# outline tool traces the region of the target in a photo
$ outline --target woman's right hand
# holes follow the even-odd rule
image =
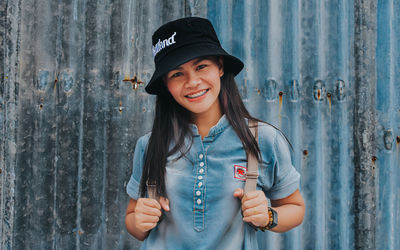
[[[170,211],[169,204],[169,199],[162,197],[160,197],[159,201],[149,198],[139,198],[136,203],[135,209],[133,214],[134,214],[135,227],[139,230],[144,233],[149,231],[155,227],[159,221],[162,214],[162,209],[165,211]]]

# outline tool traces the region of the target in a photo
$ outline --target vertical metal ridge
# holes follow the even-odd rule
[[[4,117],[3,128],[3,146],[1,164],[2,169],[1,178],[1,201],[0,214],[1,240],[0,245],[1,249],[10,249],[14,247],[15,201],[15,179],[16,181],[15,168],[17,165],[17,155],[18,153],[16,145],[18,135],[17,131],[18,123],[16,118],[18,105],[18,85],[20,78],[18,70],[20,50],[20,15],[21,13],[20,0],[15,1],[6,1],[4,6],[6,15],[4,16],[5,26],[3,41],[4,46],[0,49],[4,49],[4,65],[0,65],[3,67],[4,81],[2,97],[4,106],[2,116]]]
[[[189,13],[185,15],[188,16],[188,15],[192,16],[196,16],[205,17],[207,14],[207,8],[208,0],[201,0],[203,1],[195,0],[185,0],[186,2],[186,4],[189,10]]]
[[[375,107],[376,73],[375,55],[376,51],[376,32],[377,28],[376,17],[377,10],[376,1],[372,0],[354,0],[354,21],[355,25],[354,44],[355,70],[355,87],[354,126],[354,132],[355,154],[354,158],[355,170],[355,188],[354,193],[355,201],[355,249],[375,249],[376,245],[375,231],[376,225],[376,196],[375,167],[376,141],[376,135],[375,131],[376,123]]]
[[[60,65],[62,53],[62,29],[61,16],[57,16],[57,24],[56,47],[55,51],[56,55],[56,63],[55,67],[56,77],[56,81],[53,92],[54,96],[55,116],[54,123],[55,137],[54,146],[55,150],[54,153],[54,157],[53,168],[54,166],[53,175],[53,213],[52,236],[52,249],[57,249],[58,236],[57,233],[58,210],[57,203],[57,194],[58,188],[57,181],[59,151],[59,126],[58,122],[59,118],[59,114],[58,110],[59,100],[60,83],[59,79]],[[61,0],[58,1],[57,11],[61,11]]]
[[[83,132],[84,114],[84,81],[83,79],[80,83],[81,98],[81,102],[79,106],[80,110],[79,132],[79,146],[78,144],[79,151],[78,162],[77,189],[77,208],[76,229],[76,245],[77,249],[80,249],[80,244],[81,222],[81,205],[82,183],[82,177],[83,155],[83,136],[84,130]]]
[[[316,240],[319,244],[316,244],[317,248],[326,249],[329,247],[329,239],[331,231],[327,228],[331,203],[328,199],[331,173],[325,167],[330,160],[327,152],[330,145],[330,141],[326,139],[329,129],[329,117],[332,113],[328,109],[330,104],[326,97],[327,91],[329,84],[327,76],[329,75],[329,69],[327,68],[326,61],[329,56],[327,48],[329,44],[327,37],[331,32],[329,24],[329,17],[326,5],[327,1],[316,1],[316,40],[317,46],[316,50],[318,54],[317,59],[316,74],[317,78],[315,84],[319,81],[323,84],[322,85],[320,96],[320,100],[314,101],[316,115],[315,126],[315,156],[316,179],[317,177],[316,185],[318,190],[316,192],[316,199],[324,206],[318,206],[316,210],[316,219],[321,218],[320,221],[316,222],[317,226],[316,231],[318,239]]]
[[[395,162],[395,150],[396,146],[395,137],[395,131],[396,123],[395,121],[396,113],[395,103],[397,98],[395,85],[397,80],[395,74],[396,58],[398,52],[396,46],[397,42],[396,37],[395,25],[394,2],[391,0],[389,1],[378,2],[377,9],[377,49],[376,53],[377,63],[377,108],[378,114],[377,141],[378,146],[377,161],[379,167],[377,170],[377,224],[382,225],[376,229],[377,239],[384,239],[380,246],[383,249],[395,249],[396,236],[396,220],[394,219],[396,212],[396,201],[392,195],[396,193],[397,175],[396,173],[398,168]]]
[[[81,101],[79,105],[79,111],[80,109],[79,118],[79,144],[78,146],[79,150],[78,159],[77,192],[77,201],[76,208],[77,210],[75,239],[76,249],[80,249],[81,222],[81,214],[82,206],[81,208],[82,190],[82,182],[83,162],[83,158],[84,128],[84,124],[85,90],[85,78],[83,77],[76,81],[80,83],[80,87]],[[83,20],[82,46],[82,50],[86,52],[86,19],[83,14],[84,22]],[[85,74],[86,70],[85,64],[86,58],[84,55],[82,58],[81,70],[82,68],[81,75]],[[87,9],[86,6],[86,0],[82,0],[82,9],[80,13],[86,14]],[[78,0],[74,0],[74,7],[75,5],[75,1],[78,2]]]
[[[283,5],[288,6],[287,12],[283,11],[282,12],[284,20],[287,20],[286,29],[283,36],[284,48],[282,51],[283,55],[283,63],[287,65],[287,70],[284,65],[282,68],[284,72],[282,78],[287,87],[285,88],[287,92],[286,99],[288,102],[288,114],[290,118],[289,135],[293,148],[292,161],[297,171],[301,174],[302,162],[302,147],[301,128],[300,126],[301,122],[300,118],[301,114],[301,100],[299,100],[300,90],[299,82],[300,78],[299,51],[299,33],[300,25],[298,21],[300,18],[300,0],[286,0]],[[283,236],[283,243],[281,249],[289,249],[296,250],[301,249],[302,243],[302,238],[301,236],[302,230],[301,226]],[[302,192],[302,186],[298,187]],[[286,73],[289,77],[285,77]]]
[[[400,20],[398,16],[400,5],[399,1],[391,0],[391,30],[392,28],[391,47],[392,51],[391,56],[392,63],[391,72],[391,88],[392,100],[393,100],[391,112],[392,114],[391,119],[394,136],[393,141],[392,157],[393,161],[391,167],[393,171],[392,178],[394,186],[394,193],[396,198],[392,198],[393,210],[393,227],[391,233],[393,236],[391,246],[393,249],[400,247],[400,237],[396,237],[400,231],[400,182],[398,181],[400,178],[400,110],[400,90],[398,80],[400,76],[400,65],[399,61],[400,53],[400,44],[399,40],[400,28]]]
[[[318,54],[317,59],[317,70],[316,75],[317,79],[326,79],[327,70],[325,57],[327,57],[326,47],[328,43],[326,36],[330,32],[329,28],[329,24],[326,19],[329,19],[329,16],[326,11],[325,1],[316,1],[316,25],[317,27],[316,44]]]
[[[316,225],[316,247],[318,248],[325,249],[327,246],[326,234],[324,229],[326,224],[326,203],[327,205],[326,196],[326,171],[324,171],[325,160],[324,149],[325,145],[322,139],[324,137],[323,124],[323,120],[322,108],[320,104],[316,104],[315,111],[316,112],[315,135],[315,149],[315,167],[316,187],[315,194],[316,204],[315,219],[318,221],[315,221]]]
[[[127,21],[125,25],[126,25],[126,29],[122,36],[123,36],[122,42],[123,46],[123,50],[126,52],[126,56],[122,62],[122,71],[124,75],[121,77],[128,79],[131,75],[130,68],[130,64],[129,62],[132,57],[132,50],[136,50],[136,45],[135,40],[140,39],[134,35],[136,35],[131,27],[135,25],[136,24],[131,22],[135,20],[132,16],[132,9],[136,6],[134,1],[123,1],[124,3],[128,2],[128,6],[122,10],[125,12],[127,11]],[[131,39],[130,34],[133,34],[132,37]]]
[[[3,0],[0,4],[0,49],[0,102],[1,100],[0,107],[0,137],[0,180],[0,249],[10,248],[10,246],[6,246],[6,241],[9,236],[6,236],[6,221],[5,217],[6,186],[4,185],[6,180],[5,176],[6,172],[5,165],[6,167],[6,158],[5,160],[6,149],[5,145],[6,139],[6,107],[5,103],[6,103],[5,95],[8,84],[6,84],[7,75],[6,62],[5,64],[6,58],[6,39],[7,41],[6,33],[6,29],[8,21],[7,16],[7,8],[8,2]]]
[[[304,248],[324,249],[325,240],[326,234],[323,227],[325,219],[325,204],[324,200],[325,186],[325,174],[323,168],[325,163],[323,155],[325,134],[323,132],[323,112],[326,104],[324,98],[325,81],[320,63],[321,57],[325,56],[321,47],[321,33],[320,6],[319,1],[301,1],[301,10],[300,14],[301,22],[301,45],[300,49],[302,85],[304,89],[302,93],[302,99],[301,120],[303,129],[301,134],[305,139],[303,144],[304,150],[304,157],[302,171],[303,194],[307,205],[305,220],[303,224],[303,235],[305,235],[303,243]]]
[[[83,120],[84,114],[84,81],[80,81],[81,87],[80,85],[81,94],[80,113],[79,134],[79,142],[78,149],[79,147],[78,166],[78,171],[77,182],[78,180],[77,189],[77,208],[76,229],[76,245],[77,249],[80,249],[80,244],[81,222],[81,204],[82,184],[82,180],[83,152],[83,132],[84,134],[83,128],[84,118]]]
[[[349,126],[352,122],[348,113],[352,104],[349,96],[351,91],[350,82],[350,75],[349,68],[351,57],[349,47],[352,35],[349,31],[348,25],[352,23],[349,10],[351,2],[345,0],[339,0],[339,15],[338,38],[339,42],[337,79],[334,79],[336,83],[336,101],[339,114],[337,123],[338,129],[339,155],[338,175],[340,183],[337,187],[340,195],[339,202],[339,208],[337,212],[338,223],[337,234],[340,240],[331,239],[336,242],[339,249],[349,249],[354,248],[353,241],[354,243],[352,227],[353,222],[352,209],[353,193],[348,191],[353,189],[352,182],[354,175],[351,158],[351,129]],[[344,92],[341,92],[340,80],[344,80]],[[346,223],[341,223],[340,220],[348,222]]]
[[[253,87],[257,80],[258,80],[257,75],[255,71],[255,66],[253,58],[254,54],[254,50],[252,48],[254,47],[255,39],[253,39],[254,35],[254,30],[252,29],[244,28],[243,40],[248,42],[243,44],[243,48],[244,60],[245,66],[243,70],[244,82],[244,86],[247,90],[247,98],[244,99],[249,99],[253,97],[254,91]],[[255,9],[253,6],[253,1],[245,2],[244,5],[243,15],[247,17],[244,21],[244,27],[254,27],[255,23],[254,18],[257,16],[253,13]],[[247,104],[251,105],[251,102]]]
[[[232,17],[232,7],[224,1],[218,1],[217,4],[218,15],[217,15],[215,21],[214,19],[215,25],[214,25],[217,34],[220,34],[219,37],[221,44],[227,51],[231,51],[232,41],[232,32],[220,32],[230,30],[231,26],[232,27],[231,23]],[[220,10],[226,10],[224,11],[218,11]]]
[[[284,25],[282,21],[283,19],[282,4],[281,0],[277,1],[269,1],[269,4],[267,8],[268,13],[266,18],[262,18],[265,16],[262,14],[260,14],[260,24],[265,24],[266,30],[266,35],[261,37],[261,39],[266,39],[266,43],[262,43],[261,46],[267,46],[266,54],[261,57],[266,59],[266,64],[267,68],[265,72],[266,72],[268,77],[272,77],[282,83],[282,76],[284,73],[282,69],[283,59],[282,60],[283,49],[282,45],[283,41],[282,28]],[[263,29],[260,30],[263,32]]]
[[[106,200],[107,194],[106,195],[107,184],[107,179],[106,181],[107,175],[108,162],[107,159],[107,148],[108,142],[107,137],[108,139],[107,132],[107,123],[109,122],[105,122],[105,124],[103,127],[103,139],[104,137],[103,144],[104,151],[103,156],[103,167],[102,165],[103,171],[102,188],[101,193],[102,191],[102,196],[101,201],[102,199],[101,216],[102,223],[101,226],[101,233],[102,249],[107,249],[107,224],[106,226],[107,214]],[[107,97],[106,100],[104,104],[105,107],[108,107],[108,101]],[[106,113],[107,111],[109,112],[108,108],[107,108],[102,112]],[[105,113],[105,117],[109,117],[106,115]]]
[[[102,130],[102,150],[103,148],[102,157],[103,155],[102,164],[102,179],[100,204],[101,208],[101,222],[98,237],[100,237],[101,244],[101,249],[108,249],[107,244],[110,238],[107,234],[107,225],[106,221],[108,217],[107,212],[107,206],[106,202],[107,198],[107,192],[106,192],[108,185],[107,177],[108,161],[108,136],[107,129],[110,119],[110,114],[109,101],[111,97],[108,93],[110,89],[110,84],[105,84],[103,97],[102,110],[103,115]],[[111,31],[111,19],[104,20],[103,15],[108,17],[107,10],[111,5],[110,0],[104,0],[97,8],[99,13],[96,17],[97,21],[97,26],[100,27],[103,32],[102,36],[99,37],[97,41],[98,42],[97,47],[103,48],[104,46],[105,53],[97,53],[98,58],[96,60],[97,68],[101,69],[102,74],[105,83],[107,83],[112,76],[107,65],[110,65],[110,52],[105,49],[110,47],[110,40],[109,35]]]

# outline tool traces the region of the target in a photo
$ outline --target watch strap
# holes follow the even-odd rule
[[[258,227],[258,229],[263,230],[261,231],[269,230],[277,226],[278,224],[278,216],[276,211],[270,207],[268,207],[268,224],[266,226],[262,227]]]

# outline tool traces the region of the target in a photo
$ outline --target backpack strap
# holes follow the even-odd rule
[[[247,152],[247,170],[245,186],[244,191],[246,193],[256,190],[258,175],[258,163],[257,159],[254,155],[249,152]],[[249,128],[257,143],[258,143],[258,122],[254,120],[250,119],[249,120]]]

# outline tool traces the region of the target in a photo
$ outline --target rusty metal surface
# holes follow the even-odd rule
[[[259,249],[396,249],[400,247],[400,238],[396,236],[400,229],[400,167],[400,89],[397,82],[399,77],[400,19],[396,15],[400,10],[400,1],[297,0],[205,1],[195,0],[151,1],[109,0],[9,0],[0,2],[0,129],[1,133],[0,156],[0,249],[138,249],[140,244],[125,231],[124,216],[128,198],[124,190],[131,171],[131,165],[136,139],[151,129],[154,98],[144,93],[144,85],[150,79],[153,66],[151,55],[151,33],[161,24],[179,17],[195,15],[207,17],[213,22],[224,48],[245,61],[245,69],[237,78],[240,91],[251,113],[281,128],[289,138],[293,147],[293,163],[302,175],[301,189],[307,205],[305,220],[299,228],[283,234],[258,233]]]

